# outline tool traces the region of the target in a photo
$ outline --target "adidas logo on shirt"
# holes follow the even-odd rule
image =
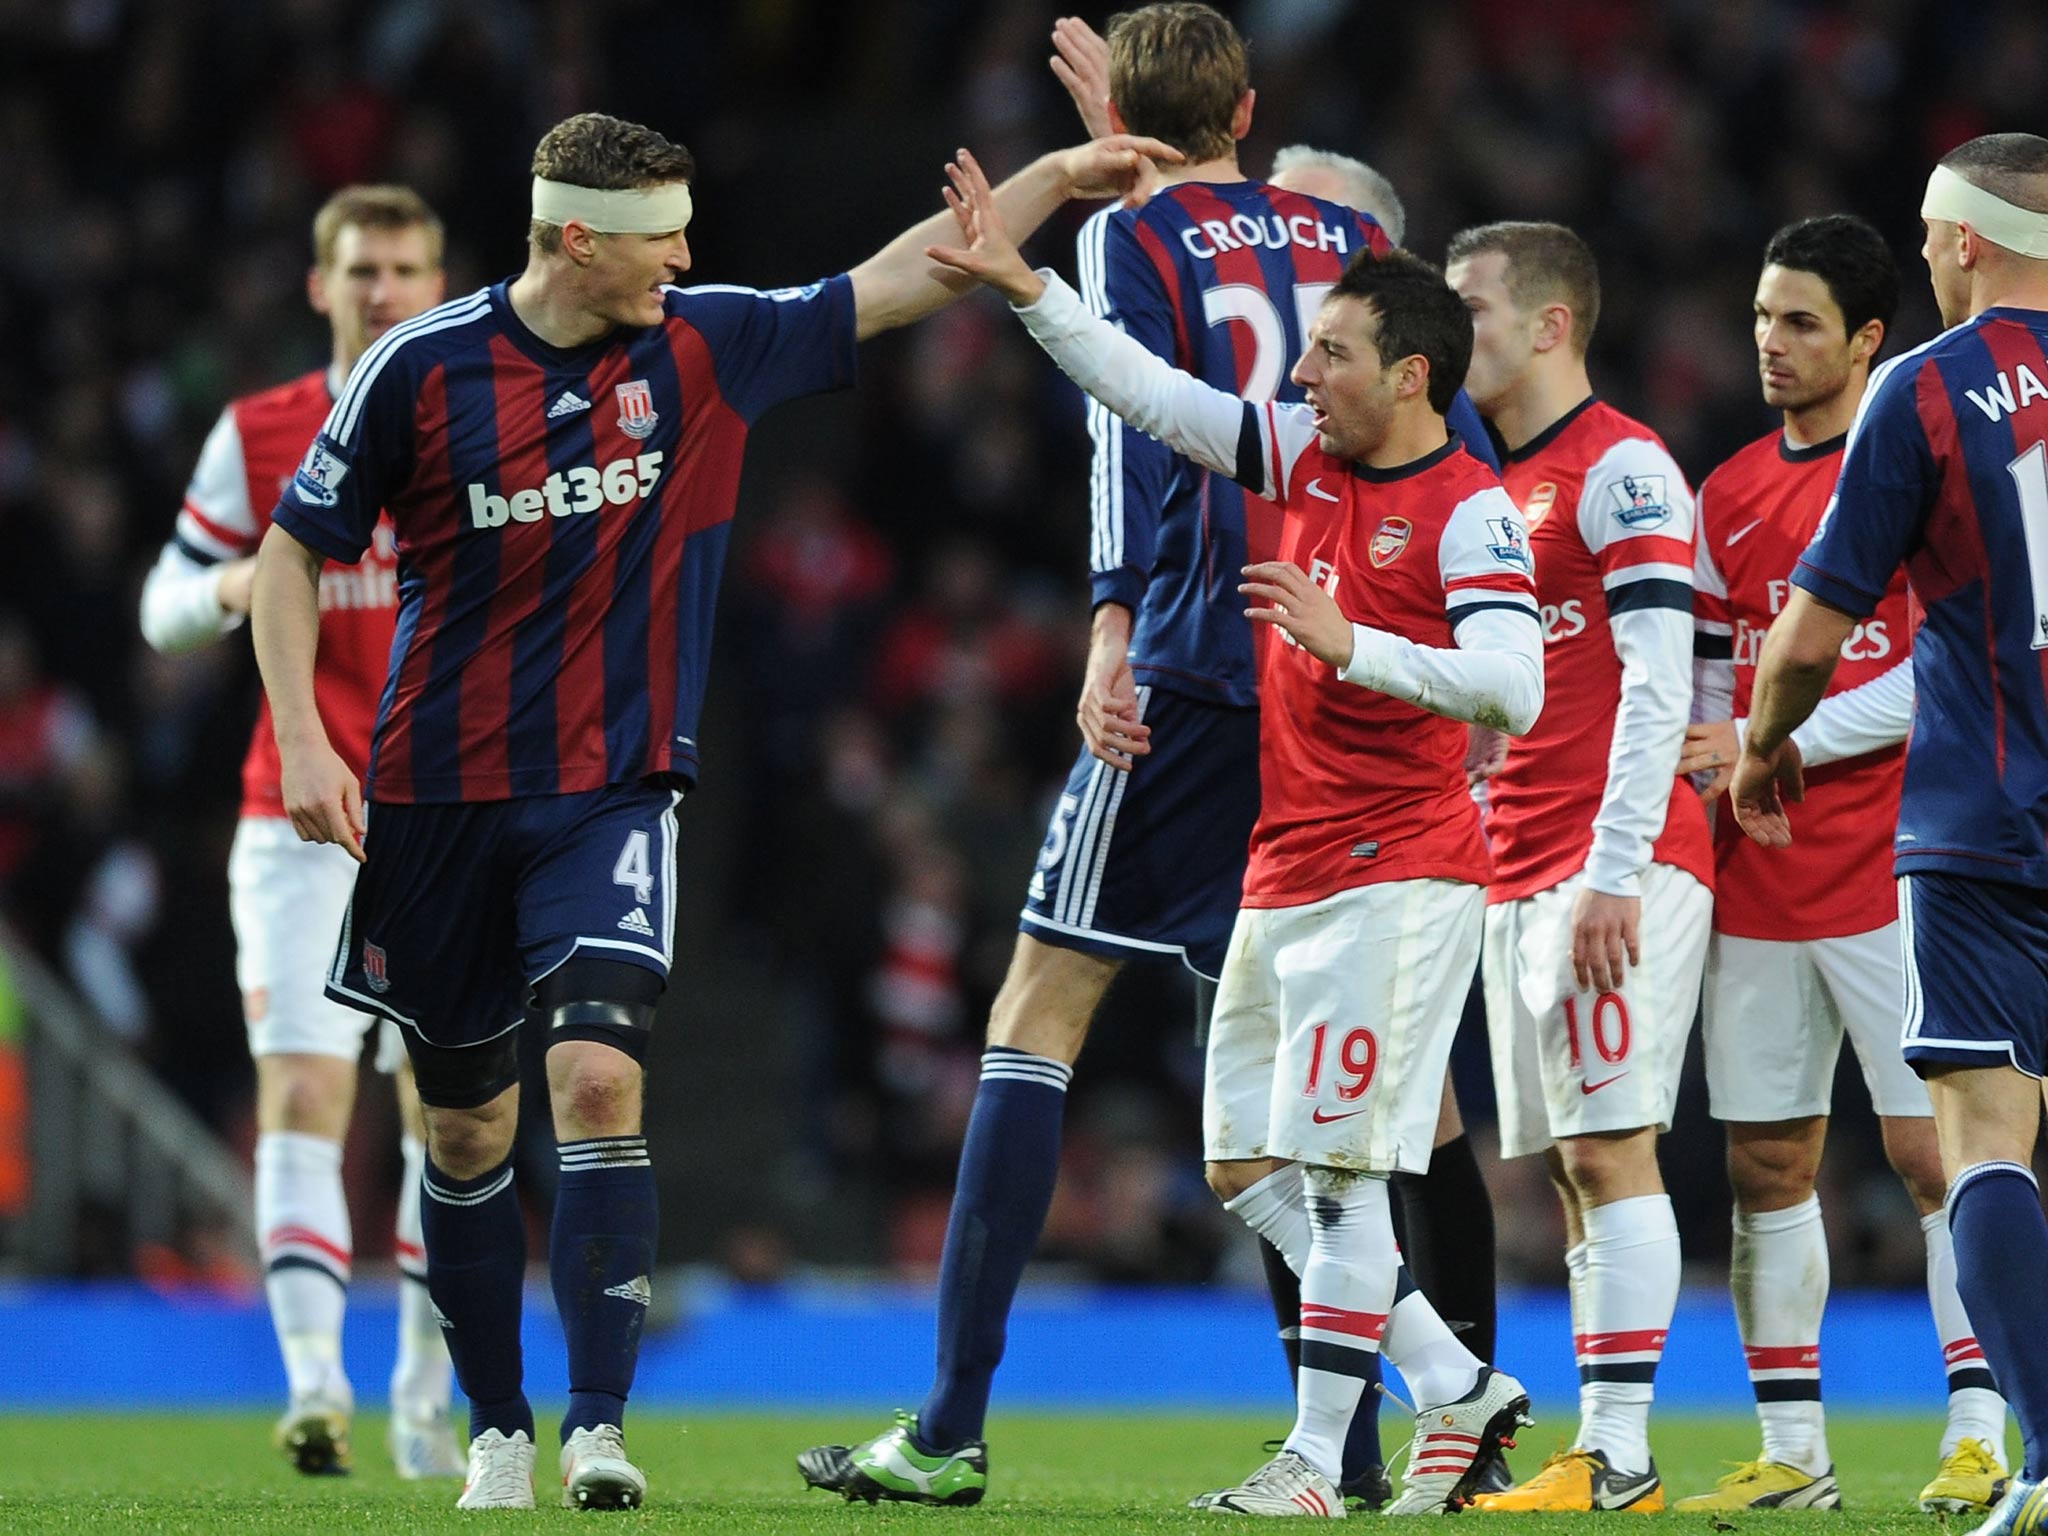
[[[549,408],[546,414],[548,420],[554,420],[591,409],[591,402],[579,396],[572,390],[565,390]]]
[[[634,1302],[644,1307],[651,1306],[652,1295],[649,1277],[643,1274],[627,1282],[606,1288],[603,1294]]]
[[[619,921],[617,925],[619,929],[645,937],[653,937],[653,930],[651,924],[641,908],[636,907],[633,911]]]

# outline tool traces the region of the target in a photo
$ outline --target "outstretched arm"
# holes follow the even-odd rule
[[[1026,240],[1068,199],[1114,196],[1141,203],[1158,177],[1154,161],[1178,163],[1185,157],[1158,139],[1117,135],[1042,156],[990,194],[1005,225]],[[969,277],[930,256],[930,248],[956,232],[955,215],[944,211],[909,228],[874,255],[851,270],[859,339],[912,323],[946,305],[973,285]]]
[[[1273,459],[1282,470],[1299,454],[1304,428],[1267,453],[1258,418],[1277,415],[1293,426],[1294,407],[1251,407],[1238,396],[1216,389],[1176,368],[1107,321],[1090,313],[1070,288],[1050,273],[1035,272],[1025,264],[975,160],[964,149],[947,171],[954,184],[946,192],[963,246],[931,246],[930,257],[995,289],[1011,301],[1033,337],[1079,387],[1119,417],[1206,468],[1237,480],[1264,497],[1279,494]]]

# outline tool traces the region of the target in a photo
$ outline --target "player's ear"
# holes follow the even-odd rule
[[[1885,336],[1884,321],[1873,319],[1864,324],[1850,339],[1851,362],[1866,362],[1873,358],[1882,347]]]
[[[1570,340],[1574,318],[1568,305],[1554,302],[1539,309],[1533,342],[1535,351],[1546,352],[1567,344]]]
[[[600,236],[587,225],[578,220],[572,219],[562,226],[561,249],[579,267],[588,266],[594,259]]]
[[[1116,134],[1126,134],[1130,131],[1116,103],[1113,98],[1106,101],[1107,119],[1112,132]]]
[[[1233,140],[1242,141],[1250,132],[1255,103],[1255,90],[1247,89],[1234,108],[1231,129]]]
[[[1426,397],[1428,388],[1430,367],[1427,357],[1419,353],[1408,356],[1400,361],[1396,378],[1396,397],[1403,400],[1416,397]]]
[[[330,312],[330,306],[324,287],[324,275],[321,268],[316,265],[309,268],[307,274],[307,296],[310,307],[317,313],[324,316]]]

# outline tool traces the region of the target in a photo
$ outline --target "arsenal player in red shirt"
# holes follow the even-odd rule
[[[304,1473],[347,1470],[353,1394],[341,1364],[341,1329],[353,1249],[340,1160],[355,1097],[358,1058],[375,1018],[328,1000],[322,987],[355,875],[355,862],[340,848],[300,842],[284,812],[277,751],[265,699],[244,761],[242,813],[228,867],[238,975],[257,1080],[256,1217],[266,1265],[266,1290],[287,1372],[290,1404],[276,1431],[279,1446]],[[273,509],[358,359],[384,332],[441,301],[443,226],[419,195],[401,186],[355,186],[336,192],[316,215],[308,302],[328,319],[333,347],[329,364],[285,384],[231,401],[205,442],[175,527],[145,585],[140,623],[150,645],[169,654],[212,643],[246,622],[255,554]],[[448,1425],[450,1362],[426,1294],[418,1206],[423,1148],[418,1102],[393,1027],[386,1024],[378,1065],[398,1072],[406,1179],[400,1198],[396,1251],[402,1276],[399,1351],[391,1386],[391,1446],[401,1477],[462,1476],[465,1467]],[[322,574],[316,692],[337,748],[362,772],[385,679],[396,616],[397,560],[388,521],[361,562]]]
[[[1735,1212],[1731,1285],[1763,1429],[1761,1455],[1679,1508],[1833,1507],[1840,1503],[1824,1430],[1818,1344],[1828,1285],[1827,1243],[1815,1190],[1839,1048],[1848,1035],[1880,1119],[1886,1152],[1919,1212],[1928,1250],[1928,1287],[1949,1381],[1949,1416],[1936,1477],[1921,1494],[1923,1508],[1955,1512],[1990,1505],[2002,1468],[2006,1413],[1959,1297],[1929,1092],[1898,1050],[1904,989],[1892,855],[1913,689],[1909,653],[1916,621],[1902,568],[1873,613],[1850,634],[1824,703],[1795,735],[1806,766],[1804,802],[1786,808],[1796,831],[1790,848],[1763,850],[1724,815],[1716,831],[1716,898],[1705,985],[1704,1027],[1711,1112],[1727,1124]],[[1835,215],[1793,223],[1770,240],[1754,298],[1755,332],[1765,402],[1783,412],[1782,427],[1736,453],[1701,488],[1695,719],[1679,769],[1699,774],[1708,801],[1725,790],[1738,755],[1763,637],[1791,590],[1790,575],[1829,507],[1849,432],[1897,301],[1898,273],[1882,237],[1859,218]]]

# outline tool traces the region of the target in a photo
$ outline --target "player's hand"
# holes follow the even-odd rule
[[[1507,733],[1488,727],[1474,724],[1468,727],[1468,744],[1463,766],[1469,788],[1490,778],[1504,767],[1508,754],[1510,739]]]
[[[1247,608],[1246,615],[1255,623],[1273,624],[1311,654],[1342,671],[1352,660],[1354,641],[1351,624],[1328,593],[1312,581],[1305,571],[1291,562],[1275,561],[1243,566],[1244,581],[1238,591],[1269,606]]]
[[[1772,753],[1761,755],[1745,748],[1735,768],[1729,793],[1737,823],[1753,841],[1769,849],[1789,846],[1793,839],[1785,804],[1803,802],[1803,763],[1798,747],[1788,736]]]
[[[1119,198],[1127,208],[1143,207],[1160,185],[1159,163],[1180,164],[1186,159],[1180,151],[1158,139],[1128,134],[1112,134],[1061,152],[1058,157],[1059,173],[1068,198]]]
[[[1625,966],[1640,965],[1640,898],[1617,896],[1581,887],[1572,909],[1571,954],[1575,982],[1582,991],[1607,992],[1620,990],[1625,981]]]
[[[1084,19],[1064,16],[1056,20],[1051,37],[1056,53],[1049,61],[1052,71],[1068,92],[1090,137],[1099,139],[1112,133],[1107,107],[1109,96],[1109,51],[1107,43]]]
[[[1076,719],[1090,753],[1116,770],[1128,772],[1136,756],[1150,754],[1150,727],[1140,721],[1136,685],[1125,648],[1120,645],[1113,649],[1092,645]]]
[[[1041,296],[1045,286],[1023,259],[1002,218],[985,175],[970,152],[963,148],[945,168],[950,184],[942,192],[955,217],[963,244],[959,247],[929,246],[925,253],[930,260],[962,272],[1003,294],[1014,306],[1029,306]]]
[[[1733,777],[1740,747],[1733,720],[1694,722],[1688,726],[1676,772],[1679,776],[1708,775],[1706,781],[1698,787],[1702,802],[1711,803],[1725,791]]]
[[[216,600],[223,613],[233,615],[246,614],[250,611],[255,563],[255,556],[248,556],[225,563],[219,569],[216,590]]]
[[[361,789],[355,775],[330,745],[323,741],[280,754],[282,798],[293,827],[303,841],[340,844],[359,864],[365,860],[362,842],[366,829]]]

